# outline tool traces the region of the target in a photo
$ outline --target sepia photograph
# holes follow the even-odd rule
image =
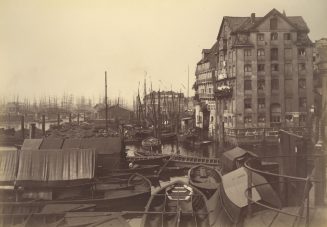
[[[323,0],[76,0],[0,0],[0,227],[96,227],[314,227],[327,226],[327,174],[327,1]]]

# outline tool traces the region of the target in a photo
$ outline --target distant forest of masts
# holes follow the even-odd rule
[[[72,94],[65,94],[61,96],[46,96],[46,95],[31,99],[26,97],[22,97],[18,95],[13,95],[9,97],[0,96],[0,108],[2,113],[6,112],[9,108],[13,109],[16,108],[18,113],[25,113],[44,112],[53,111],[66,112],[83,111],[87,111],[91,109],[96,105],[105,103],[105,97],[100,95],[97,99],[93,97],[92,98],[84,96],[75,96]],[[125,107],[128,105],[125,99],[121,97],[116,98],[108,98],[108,104],[109,106],[118,104]]]

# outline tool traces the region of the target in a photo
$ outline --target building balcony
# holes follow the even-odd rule
[[[198,85],[203,84],[212,83],[212,80],[214,79],[210,78],[206,78],[204,79],[197,79],[196,82]]]
[[[226,72],[222,72],[218,74],[218,78],[216,79],[221,80],[228,78],[227,77],[227,73]]]
[[[283,130],[288,131],[301,136],[305,136],[308,135],[309,131],[307,127],[272,127],[250,128],[231,128],[225,127],[224,136],[226,141],[233,144],[243,145],[247,144],[251,144],[260,143],[264,142],[278,144],[279,130]]]
[[[219,86],[217,89],[216,93],[215,94],[218,99],[226,99],[231,98],[233,94],[233,90],[232,87],[223,85],[224,86]]]
[[[205,94],[199,94],[199,99],[214,99],[214,94],[209,94],[203,93]]]
[[[214,70],[210,68],[198,68],[198,66],[195,72],[195,75],[198,75],[206,73],[211,72]]]

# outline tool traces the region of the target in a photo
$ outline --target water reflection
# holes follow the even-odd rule
[[[176,141],[171,141],[173,142],[162,144],[161,149],[161,153],[164,154],[178,154],[187,156],[206,157],[212,158],[216,157],[216,155],[214,149],[213,144],[206,144],[199,147],[196,147],[185,144],[181,144]],[[126,145],[127,156],[134,156],[134,152],[140,151],[144,151],[144,150],[141,145]]]

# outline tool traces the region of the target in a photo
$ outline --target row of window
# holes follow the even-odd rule
[[[285,73],[288,75],[292,73],[292,65],[290,63],[286,63],[284,69],[285,67]],[[252,65],[250,64],[245,64],[244,67],[244,72],[252,72]],[[264,72],[265,70],[265,64],[257,64],[257,71],[260,72]],[[279,64],[273,63],[275,64],[271,64],[271,71],[279,71]],[[306,70],[306,66],[305,63],[299,63],[298,66],[298,70],[301,71]],[[235,67],[234,65],[233,67]]]
[[[279,116],[271,116],[270,122],[275,123],[280,123],[281,121],[281,117]],[[266,122],[266,118],[265,115],[259,115],[257,119],[257,122],[260,123],[264,123]],[[252,116],[245,116],[244,119],[244,123],[252,123]],[[299,116],[299,122],[301,123],[306,122],[306,115],[303,115],[303,114]],[[292,115],[291,118],[286,118],[287,123],[290,119],[292,119]]]
[[[263,79],[259,79],[257,82],[257,90],[265,90],[265,80]],[[272,79],[271,82],[271,89],[274,90],[278,90],[279,88],[279,79]],[[250,80],[244,80],[244,90],[252,90],[252,81]],[[298,88],[301,89],[306,89],[306,79],[302,79],[304,78],[298,80]],[[293,82],[292,80],[286,80],[285,83],[285,87],[290,87]]]
[[[271,60],[278,60],[278,48],[271,48],[270,50]],[[284,54],[286,59],[291,59],[292,57],[292,49],[290,48],[285,48],[284,50]],[[257,56],[260,57],[265,56],[265,50],[264,48],[260,48],[258,49],[257,50]],[[298,48],[298,55],[301,56],[305,56],[306,54],[305,48]],[[244,52],[244,56],[247,57],[252,56],[252,49],[245,49]]]
[[[252,109],[252,99],[250,98],[245,98],[244,101],[244,109]],[[307,102],[306,98],[302,97],[300,98],[299,99],[299,107],[302,108],[306,108],[307,106]],[[260,109],[264,109],[265,107],[265,98],[258,98],[258,108]]]
[[[270,40],[278,40],[279,36],[278,38],[278,34],[277,32],[274,32],[270,33]],[[258,33],[257,36],[257,40],[260,41],[264,41],[265,39],[265,34],[263,33]],[[284,33],[283,36],[284,40],[291,40],[291,34],[289,33]]]

